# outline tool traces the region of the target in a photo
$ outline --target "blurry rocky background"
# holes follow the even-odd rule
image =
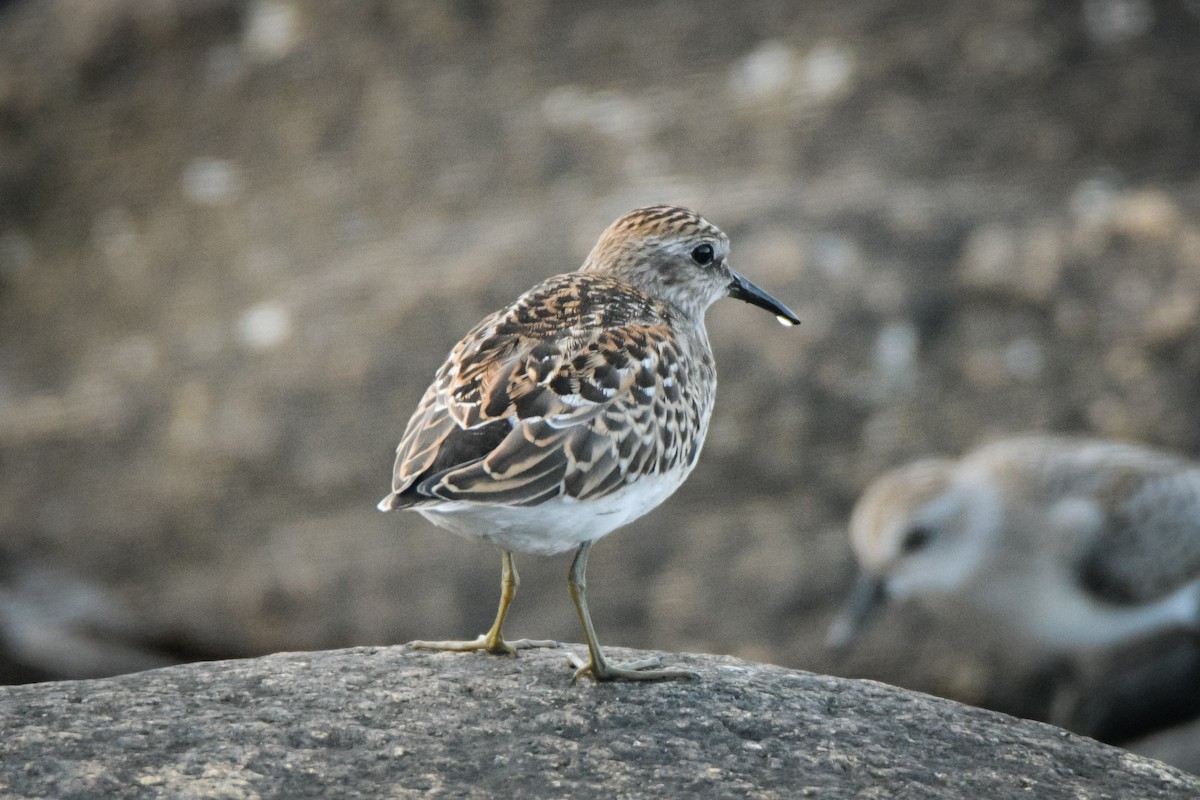
[[[928,609],[894,608],[852,650],[836,658],[823,648],[824,632],[853,576],[844,523],[857,494],[883,469],[924,454],[958,454],[986,437],[1033,430],[1125,438],[1200,457],[1200,4],[1183,0],[812,2],[586,3],[384,0],[10,0],[0,4],[0,678],[10,682],[122,672],[182,660],[478,634],[491,620],[498,594],[499,553],[438,531],[415,515],[376,513],[402,427],[437,365],[469,325],[546,275],[575,268],[609,221],[637,205],[668,201],[693,206],[732,235],[735,266],[795,308],[804,324],[792,331],[740,303],[719,303],[708,316],[722,381],[707,448],[692,478],[667,505],[597,547],[589,574],[594,618],[607,644],[725,653],[837,674],[868,676],[1045,720],[1073,671],[1009,645],[999,629]],[[1160,732],[1196,712],[1200,648],[1190,643],[1161,645],[1132,670],[1091,670],[1072,727],[1122,743],[1158,730],[1150,752],[1200,769],[1200,734]],[[514,635],[579,640],[562,557],[517,559],[525,580],[507,629]]]

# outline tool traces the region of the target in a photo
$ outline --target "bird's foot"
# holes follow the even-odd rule
[[[653,657],[617,666],[609,665],[605,660],[592,658],[586,662],[570,651],[567,656],[570,663],[575,669],[573,680],[577,681],[582,677],[589,675],[598,682],[622,680],[635,681],[654,681],[680,679],[685,680],[699,679],[699,674],[689,670],[672,668],[656,669],[661,663],[661,659]]]
[[[523,639],[507,641],[498,636],[483,634],[474,640],[454,641],[431,641],[417,640],[409,642],[407,646],[413,649],[422,650],[464,652],[481,651],[496,655],[505,655],[515,657],[520,650],[539,648],[557,648],[563,646],[559,642],[551,640],[539,640]]]

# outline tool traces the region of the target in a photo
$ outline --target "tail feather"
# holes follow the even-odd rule
[[[376,506],[379,511],[385,512],[408,509],[422,505],[437,498],[419,493],[410,487],[401,492],[393,491],[381,500]]]

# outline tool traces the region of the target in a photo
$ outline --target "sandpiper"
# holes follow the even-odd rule
[[[1171,631],[1193,636],[1200,632],[1200,464],[1132,444],[1045,436],[1030,436],[997,441],[956,461],[945,459],[918,460],[884,475],[868,488],[852,512],[849,535],[862,572],[845,606],[829,630],[828,643],[836,648],[848,644],[876,609],[889,600],[913,599],[965,605],[995,616],[1008,629],[1048,654],[1104,648]]]
[[[453,349],[417,407],[398,446],[391,491],[378,505],[379,510],[413,509],[438,526],[467,537],[491,541],[503,551],[501,599],[493,626],[475,641],[412,641],[414,648],[515,654],[519,649],[557,644],[533,640],[504,641],[501,628],[519,582],[511,553],[554,554],[577,548],[567,580],[590,653],[587,663],[572,655],[576,679],[588,674],[597,680],[656,680],[693,677],[686,669],[657,669],[657,659],[614,667],[603,656],[587,608],[585,574],[588,553],[596,540],[657,507],[680,486],[697,462],[711,416],[716,384],[715,364],[704,324],[705,310],[720,297],[733,297],[768,310],[787,326],[800,322],[791,310],[730,268],[728,236],[690,209],[662,205],[633,210],[607,228],[579,270],[549,278],[476,325]]]

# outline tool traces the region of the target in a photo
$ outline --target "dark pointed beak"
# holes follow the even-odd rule
[[[829,628],[826,638],[826,647],[836,651],[844,649],[863,628],[876,611],[884,605],[887,599],[887,593],[885,583],[882,577],[862,570],[859,575],[842,609]]]
[[[781,324],[789,326],[799,325],[800,321],[798,317],[778,300],[736,272],[733,272],[733,279],[728,288],[728,296],[746,302],[764,309],[774,314]]]

